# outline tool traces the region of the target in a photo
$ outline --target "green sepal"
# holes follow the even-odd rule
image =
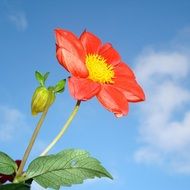
[[[6,175],[10,175],[17,171],[17,165],[15,161],[10,157],[6,154],[0,151],[0,173]]]
[[[79,184],[83,183],[83,181],[87,179],[91,179],[97,177],[101,178],[102,177],[107,177],[113,179],[111,175],[101,164],[98,160],[90,156],[89,153],[83,150],[73,149],[68,149],[54,155],[42,156],[37,158],[31,162],[25,174],[26,178],[24,180],[33,179],[44,188],[52,188],[56,190],[60,190],[60,186],[70,186],[74,184]]]
[[[36,79],[39,83],[42,87],[44,84],[44,78],[42,74],[38,71],[35,71],[35,75]]]
[[[51,72],[46,72],[44,75],[44,84],[47,79],[50,73]]]
[[[44,75],[38,71],[35,71],[35,76],[37,81],[39,82],[40,86],[45,86],[45,82],[47,79],[49,75],[49,72],[46,72]]]
[[[63,92],[65,87],[66,81],[66,79],[62,79],[64,80],[60,80],[54,87],[54,91],[55,93],[59,93]]]

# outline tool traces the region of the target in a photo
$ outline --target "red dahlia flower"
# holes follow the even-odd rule
[[[136,81],[135,76],[132,70],[122,61],[120,56],[118,52],[114,49],[110,43],[102,44],[101,40],[96,36],[90,32],[84,31],[79,38],[69,31],[61,29],[55,29],[56,39],[56,55],[59,62],[66,70],[70,72],[71,76],[68,81],[69,89],[71,94],[75,99],[84,101],[96,96],[97,98],[104,107],[115,114],[118,118],[128,113],[128,102],[137,102],[142,101],[146,98],[143,91]]]

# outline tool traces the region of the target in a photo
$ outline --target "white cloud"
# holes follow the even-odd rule
[[[162,77],[160,78],[167,77],[172,77],[172,79],[178,79],[183,77],[187,75],[189,65],[188,61],[188,57],[179,52],[175,51],[176,52],[156,52],[153,50],[148,49],[150,50],[146,50],[143,54],[138,57],[137,62],[139,66],[137,68],[138,76],[143,83],[146,84],[151,79],[153,79],[152,82],[156,82],[154,77]]]
[[[139,137],[138,139],[142,146],[135,152],[134,157],[138,163],[157,164],[169,168],[173,171],[185,173],[190,173],[190,111],[189,107],[190,103],[190,89],[187,87],[190,82],[189,76],[190,72],[190,58],[187,47],[182,50],[181,49],[168,51],[156,51],[152,49],[146,50],[138,57],[137,61],[136,74],[143,87],[145,90],[147,99],[142,108],[142,118],[141,125],[139,129]]]
[[[7,142],[7,141],[11,141],[14,137],[14,135],[19,133],[19,130],[21,133],[26,126],[24,119],[24,115],[18,110],[14,108],[12,108],[5,106],[0,106],[0,141]]]
[[[16,27],[19,31],[23,31],[27,29],[28,25],[28,22],[26,16],[24,12],[20,12],[16,11],[18,12],[10,13],[8,16],[8,18],[11,23],[16,26]]]
[[[157,152],[153,150],[149,147],[144,147],[140,149],[135,153],[135,160],[139,163],[143,162],[148,164],[152,163],[151,164],[157,163],[156,164],[162,163],[162,158],[160,156],[159,152]]]

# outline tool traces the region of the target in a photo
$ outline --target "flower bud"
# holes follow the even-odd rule
[[[48,107],[54,102],[55,98],[55,95],[53,91],[43,86],[41,86],[37,88],[36,89],[33,95],[31,105],[31,109],[32,115],[37,115],[39,113],[44,111],[47,105]]]

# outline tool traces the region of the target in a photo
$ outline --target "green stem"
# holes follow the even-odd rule
[[[76,114],[78,111],[81,101],[78,100],[74,108],[67,121],[61,130],[58,134],[53,140],[41,154],[40,156],[43,156],[47,154],[59,140],[61,138],[68,128],[71,122],[74,118]]]
[[[48,110],[50,106],[48,103],[40,118],[33,133],[27,148],[25,152],[19,168],[16,175],[15,179],[20,176],[22,175],[24,167],[31,151],[37,136],[44,121],[47,114]]]

